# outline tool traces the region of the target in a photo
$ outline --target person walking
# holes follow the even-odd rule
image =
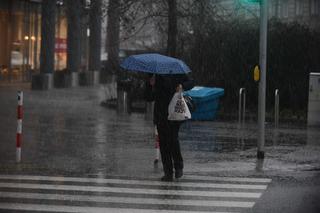
[[[183,175],[183,160],[182,156],[178,137],[181,121],[174,121],[168,120],[168,107],[171,100],[175,92],[192,89],[194,85],[194,81],[186,74],[165,74],[161,75],[153,75],[146,83],[146,91],[145,95],[147,101],[155,101],[154,106],[153,121],[157,128],[159,137],[160,145],[160,151],[164,174],[160,181],[166,181],[168,182],[173,181],[173,168],[175,172],[175,178],[181,178]]]

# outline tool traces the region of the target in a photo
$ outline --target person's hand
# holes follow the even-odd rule
[[[176,88],[176,92],[182,92],[183,89],[181,84],[179,84]]]

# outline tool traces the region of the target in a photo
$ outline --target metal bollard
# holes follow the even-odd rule
[[[241,146],[241,150],[243,145],[243,131],[245,123],[245,113],[246,97],[246,93],[245,88],[240,88],[239,93],[239,104],[238,121],[238,143],[240,138],[242,144]]]
[[[155,126],[155,150],[156,148],[155,157],[154,164],[157,164],[159,160],[160,156],[160,149],[159,151],[160,147],[160,142],[158,133],[157,128],[157,126]]]
[[[275,107],[274,111],[275,113],[274,117],[275,121],[275,128],[278,128],[279,124],[279,91],[277,88],[275,91]]]
[[[18,164],[21,160],[21,150],[22,132],[22,126],[23,110],[22,105],[23,107],[23,93],[22,91],[18,91],[18,99],[17,116],[17,125],[16,142],[16,161]]]
[[[245,88],[241,88],[239,91],[239,124],[243,127],[245,123],[245,112],[246,108],[245,110],[246,102],[246,92]]]
[[[118,90],[117,93],[117,108],[118,112],[123,113],[128,113],[128,93],[126,91],[122,90]]]

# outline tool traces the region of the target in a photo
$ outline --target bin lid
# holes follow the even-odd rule
[[[194,98],[200,98],[215,97],[219,97],[224,95],[224,90],[223,88],[209,87],[196,86],[189,90],[184,93]]]

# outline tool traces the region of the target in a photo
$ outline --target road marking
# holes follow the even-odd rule
[[[64,212],[103,213],[107,212],[118,213],[202,213],[206,212],[221,213],[232,211],[232,213],[253,207],[257,199],[260,198],[271,179],[261,178],[212,177],[198,176],[185,176],[182,181],[174,182],[162,182],[150,179],[146,180],[141,179],[109,178],[68,177],[56,176],[1,175],[0,175],[0,210],[14,210],[56,212]]]
[[[140,194],[148,194],[167,195],[190,196],[218,197],[228,197],[249,198],[259,198],[261,195],[261,193],[245,192],[233,192],[211,191],[196,191],[165,189],[147,189],[119,187],[106,187],[88,186],[68,185],[46,184],[36,184],[20,183],[2,182],[0,184],[0,188],[16,188],[35,189],[58,190],[86,191],[93,192],[110,192],[117,193]]]
[[[166,210],[144,209],[137,209],[117,208],[113,208],[91,207],[83,207],[75,206],[59,205],[55,205],[33,204],[11,203],[1,203],[0,209],[14,210],[35,211],[57,212],[78,213],[104,213],[108,212],[117,213],[205,213],[203,212],[208,213],[208,211],[193,211],[173,210]],[[238,213],[236,212],[225,212],[209,211],[212,213]]]
[[[192,180],[197,181],[201,180],[206,181],[222,181],[239,182],[248,182],[265,183],[269,183],[273,180],[272,179],[266,178],[254,178],[230,177],[219,177],[205,176],[191,175],[187,175],[189,176],[184,176],[184,179],[187,180]]]
[[[246,208],[250,208],[254,206],[254,202],[225,201],[203,200],[195,200],[173,199],[166,199],[144,198],[120,197],[95,196],[89,195],[91,196],[85,195],[77,195],[55,194],[32,193],[10,192],[0,192],[0,198],[14,198],[33,199],[56,200],[61,200],[65,201],[70,200],[70,201],[89,202],[114,203],[139,204],[169,205],[194,206],[219,207],[231,207]]]
[[[267,185],[247,184],[232,184],[210,183],[197,183],[181,182],[177,182],[167,183],[158,181],[140,180],[133,180],[113,179],[91,178],[84,178],[66,177],[34,176],[29,176],[7,175],[0,175],[0,179],[21,180],[49,181],[70,182],[96,183],[107,184],[128,184],[139,185],[162,186],[173,186],[188,187],[207,188],[205,189],[212,188],[238,189],[246,189],[265,190],[267,187]]]

